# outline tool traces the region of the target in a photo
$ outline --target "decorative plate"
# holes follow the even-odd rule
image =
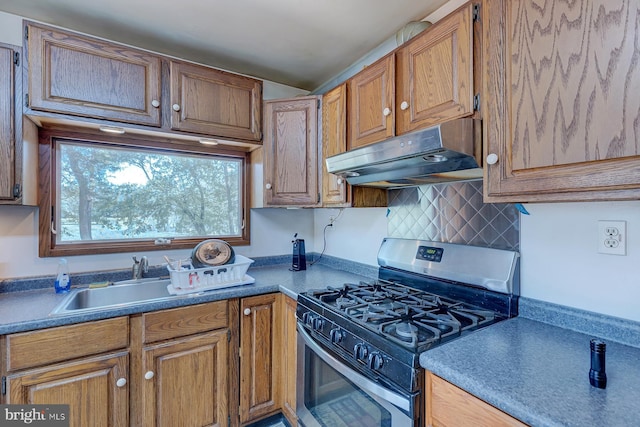
[[[194,249],[192,253],[192,263],[195,268],[200,268],[221,265],[234,262],[235,256],[233,249],[228,243],[222,240],[214,239],[209,239],[198,244]]]

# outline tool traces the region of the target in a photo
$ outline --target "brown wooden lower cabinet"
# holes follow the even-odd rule
[[[172,427],[181,425],[190,426],[228,426],[228,412],[227,329],[225,329],[162,342],[143,347],[143,376],[144,380],[142,402],[145,426]]]
[[[425,388],[426,426],[433,427],[525,427],[526,425],[514,418],[481,400],[430,372],[426,372]]]
[[[279,412],[282,407],[282,390],[280,378],[282,335],[280,300],[280,294],[275,293],[243,298],[240,305],[240,423],[245,424]]]
[[[238,299],[233,299],[110,319],[9,335],[0,337],[0,371],[6,378],[7,394],[0,397],[1,403],[46,404],[70,404],[70,425],[74,427],[95,426],[238,426],[238,407],[237,388],[231,379],[238,378]]]
[[[11,404],[69,404],[69,427],[124,427],[129,425],[129,388],[126,381],[129,376],[129,356],[127,351],[98,356],[91,357],[68,363],[64,363],[18,372],[7,376],[7,395],[4,403]]]
[[[297,358],[297,342],[296,319],[296,313],[297,301],[283,294],[280,295],[283,302],[282,306],[283,320],[283,344],[281,347],[283,352],[282,357],[282,365],[281,376],[283,387],[283,397],[282,410],[283,414],[292,426],[297,426],[296,403]]]
[[[292,426],[296,426],[296,301],[283,293],[268,294],[196,305],[9,335],[0,337],[0,373],[6,378],[7,394],[0,397],[0,403],[33,404],[70,404],[71,427],[98,426],[110,427],[129,426],[235,426],[247,424],[281,411]]]

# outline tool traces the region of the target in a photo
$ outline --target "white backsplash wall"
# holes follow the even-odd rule
[[[312,249],[319,254],[323,251],[325,231],[326,227],[326,247],[325,254],[340,258],[374,266],[377,266],[377,253],[383,238],[387,236],[387,220],[386,216],[387,208],[359,208],[327,209],[314,209],[314,233],[313,246],[306,246],[308,252]],[[336,218],[331,227],[326,226],[332,218]]]
[[[531,204],[524,205],[531,215],[521,215],[521,292],[522,296],[632,320],[640,321],[640,201],[610,202]],[[597,224],[599,220],[626,220],[627,238],[627,256],[597,254]]]
[[[0,206],[0,280],[5,279],[55,275],[59,258],[38,258],[38,230],[37,209],[32,207],[12,206]],[[253,209],[251,213],[251,245],[233,247],[237,253],[251,257],[291,254],[291,242],[293,234],[297,232],[300,238],[308,239],[311,247],[314,236],[314,219],[313,210],[305,209],[290,210],[286,209]],[[184,250],[163,250],[146,252],[76,256],[67,257],[71,274],[85,272],[114,270],[130,268],[132,264],[132,256],[147,256],[151,265],[164,265],[163,254],[173,258],[190,257],[191,249]],[[312,250],[307,246],[307,251]]]

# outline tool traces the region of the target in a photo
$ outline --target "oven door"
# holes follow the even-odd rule
[[[297,399],[296,410],[300,425],[308,427],[413,427],[415,420],[410,414],[414,408],[413,400],[417,397],[395,392],[353,370],[311,337],[304,327],[298,324],[297,353],[297,380],[296,389]]]

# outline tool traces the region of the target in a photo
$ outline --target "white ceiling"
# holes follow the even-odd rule
[[[423,19],[448,0],[139,0],[0,0],[0,10],[27,18],[52,24],[162,53],[308,90],[312,90],[336,75],[401,29],[408,22]]]

